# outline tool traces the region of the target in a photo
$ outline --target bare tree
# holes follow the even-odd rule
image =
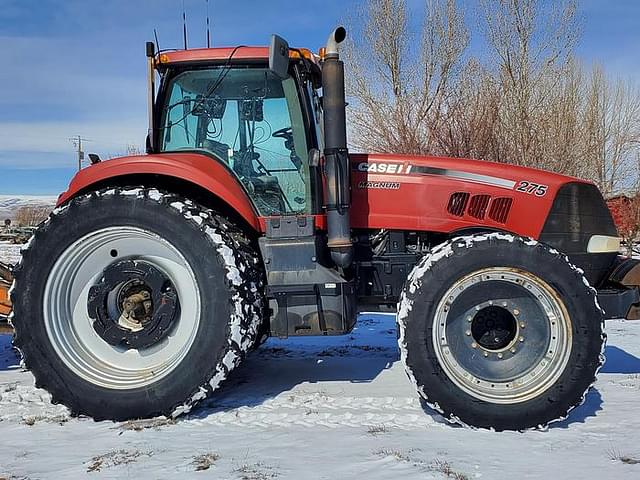
[[[47,218],[51,210],[51,207],[40,205],[38,206],[24,206],[19,208],[16,212],[14,221],[20,226],[25,227],[33,227],[38,225]]]
[[[601,85],[599,90],[600,120],[598,135],[599,139],[598,146],[600,153],[597,164],[598,168],[597,172],[599,176],[596,180],[607,194],[611,194],[623,189],[637,188],[633,180],[637,180],[638,160],[640,156],[640,91],[628,82],[623,80],[607,82],[600,68],[594,72],[594,81]]]
[[[463,54],[468,42],[468,33],[461,13],[454,0],[431,0],[426,3],[422,32],[413,32],[408,25],[409,12],[405,0],[371,0],[358,12],[346,57],[351,69],[347,86],[352,105],[350,112],[356,148],[411,153],[425,153],[431,151],[435,143],[432,133],[444,116],[443,108],[457,83]]]
[[[571,65],[573,48],[577,37],[577,25],[575,15],[575,2],[565,0],[551,3],[538,0],[481,0],[480,22],[487,48],[483,64],[495,81],[500,99],[496,134],[501,144],[499,160],[507,160],[517,164],[547,168],[561,155],[550,148],[553,142],[545,142],[550,126],[557,127],[554,117],[565,117],[565,112],[557,105],[559,92],[566,93],[564,82]]]
[[[492,79],[479,64],[475,59],[470,59],[467,63],[457,85],[456,91],[447,98],[445,113],[436,127],[432,129],[434,143],[431,153],[438,153],[456,157],[467,157],[499,160],[501,151],[496,134],[501,99]]]

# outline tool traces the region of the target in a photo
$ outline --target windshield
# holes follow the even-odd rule
[[[182,72],[169,82],[161,117],[160,147],[163,152],[190,151],[204,151],[215,156],[233,170],[248,191],[261,215],[274,215],[306,213],[309,205],[308,148],[302,114],[295,81],[290,77],[282,81],[267,69],[220,67]]]

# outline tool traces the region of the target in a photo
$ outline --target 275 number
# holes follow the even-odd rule
[[[516,186],[515,190],[520,192],[541,197],[547,194],[548,189],[547,185],[538,184],[527,181],[520,181]]]

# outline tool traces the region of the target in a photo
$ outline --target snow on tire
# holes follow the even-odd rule
[[[67,405],[73,414],[85,414],[97,419],[123,420],[163,415],[174,417],[187,412],[199,401],[215,390],[257,341],[265,310],[264,273],[253,245],[238,227],[215,212],[177,195],[144,188],[115,188],[79,196],[55,211],[38,229],[14,272],[15,282],[11,292],[14,309],[15,344],[22,353],[25,364],[34,374],[37,386],[49,390],[55,403]]]
[[[428,405],[450,421],[469,426],[499,430],[520,430],[544,427],[554,421],[565,418],[569,411],[581,403],[604,361],[603,313],[597,302],[596,291],[590,287],[581,270],[573,266],[565,255],[537,241],[500,233],[489,233],[456,238],[437,247],[420,261],[409,276],[398,303],[399,345],[407,373]]]

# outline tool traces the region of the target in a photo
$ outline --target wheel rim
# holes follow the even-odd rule
[[[566,367],[571,351],[571,324],[567,310],[554,289],[537,277],[520,269],[497,267],[480,270],[460,279],[449,288],[437,306],[432,333],[432,340],[437,358],[444,371],[454,384],[473,397],[492,403],[505,404],[524,402],[540,395],[556,382]]]
[[[200,321],[200,296],[198,286],[191,267],[181,254],[171,243],[151,232],[136,227],[121,226],[107,228],[90,233],[69,246],[56,261],[47,279],[43,301],[43,315],[47,334],[59,358],[77,375],[93,384],[112,389],[130,389],[146,386],[163,378],[175,369],[187,355],[195,339]],[[109,344],[95,332],[87,307],[89,291],[108,266],[124,259],[132,259],[146,262],[164,273],[172,282],[179,298],[183,299],[177,319],[170,333],[164,336],[161,341],[145,348],[136,349]]]

